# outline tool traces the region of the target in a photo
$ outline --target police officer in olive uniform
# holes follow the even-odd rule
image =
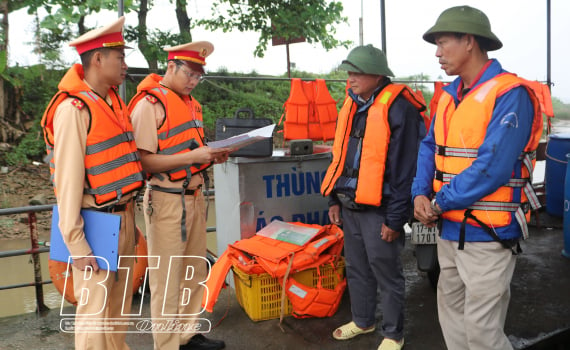
[[[135,232],[133,197],[144,184],[144,178],[126,106],[119,96],[116,87],[122,83],[126,75],[125,44],[122,33],[125,18],[121,17],[109,25],[90,31],[69,43],[80,54],[82,64],[75,64],[64,76],[58,86],[59,91],[49,104],[42,121],[59,212],[59,227],[64,241],[73,259],[73,286],[77,303],[75,323],[75,348],[99,350],[110,349],[129,350],[125,340],[132,300],[132,293],[126,292],[132,284],[132,268],[134,264]],[[114,272],[98,264],[94,256],[93,247],[86,239],[83,219],[80,213],[81,208],[114,213],[121,218],[118,246],[121,268]]]
[[[166,48],[168,59],[166,73],[162,77],[156,74],[150,74],[137,86],[137,93],[128,105],[131,110],[136,143],[141,155],[143,167],[150,175],[144,199],[145,217],[148,238],[149,266],[155,267],[149,271],[151,295],[151,316],[155,325],[178,322],[186,327],[187,331],[164,332],[157,328],[153,330],[154,350],[195,349],[223,349],[225,345],[224,341],[205,338],[203,322],[197,319],[203,311],[201,304],[204,288],[201,284],[207,278],[206,253],[206,203],[202,191],[206,175],[205,170],[214,163],[224,163],[228,158],[230,149],[214,149],[205,145],[201,104],[190,94],[202,79],[206,58],[214,51],[214,46],[205,40]]]

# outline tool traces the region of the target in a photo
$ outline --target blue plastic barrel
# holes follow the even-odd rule
[[[566,155],[567,161],[567,169],[565,179],[565,186],[564,195],[565,193],[564,202],[564,215],[563,222],[564,244],[564,248],[562,251],[562,255],[570,259],[570,153]]]
[[[547,213],[554,216],[563,217],[564,213],[564,186],[566,174],[567,164],[566,154],[570,153],[570,133],[561,133],[559,134],[550,134],[548,142],[546,152],[545,181],[546,199],[546,209]]]

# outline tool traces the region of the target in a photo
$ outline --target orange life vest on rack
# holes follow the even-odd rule
[[[437,106],[442,93],[443,93],[443,87],[449,84],[450,83],[444,83],[440,81],[436,81],[435,83],[434,81],[434,93],[431,100],[429,105],[429,109],[430,121],[431,121],[436,113],[437,109]],[[428,129],[429,131],[429,126]]]
[[[157,154],[166,154],[168,155],[188,152],[193,149],[204,145],[204,137],[202,108],[199,102],[189,96],[180,96],[164,86],[160,85],[161,77],[155,74],[150,74],[137,86],[137,93],[131,100],[128,105],[129,111],[133,110],[137,102],[144,98],[153,103],[161,102],[167,115],[158,130],[158,149]],[[192,174],[195,174],[208,168],[212,163],[195,164],[166,171],[171,181],[175,181],[190,178]]]
[[[52,179],[56,170],[57,160],[53,157],[54,139],[54,128],[53,123],[57,107],[67,98],[75,98],[73,105],[79,109],[87,108],[90,115],[90,125],[87,136],[85,162],[86,187],[83,193],[93,195],[97,205],[103,205],[119,199],[125,194],[139,190],[143,186],[144,178],[140,161],[126,107],[124,103],[112,87],[108,93],[112,101],[112,108],[83,81],[83,68],[80,64],[76,64],[65,74],[58,86],[59,91],[52,99],[42,118],[41,123],[43,128]],[[120,159],[118,166],[114,163]]]
[[[424,121],[424,124],[426,128],[426,130],[429,130],[430,125],[431,121],[431,118],[427,113],[425,109],[420,112],[420,113]],[[418,89],[414,91],[416,99],[424,106],[426,106],[426,101],[423,95],[423,94],[422,90]]]
[[[537,81],[524,80],[525,83],[534,91],[537,98],[539,102],[541,111],[543,113],[548,117],[554,117],[551,95],[548,85],[541,83]]]
[[[518,212],[516,216],[523,231],[523,237],[527,237],[526,223],[530,218],[530,211],[525,212],[521,209],[522,203],[529,203],[533,208],[541,206],[534,194],[530,180],[535,161],[534,153],[539,143],[543,128],[542,117],[540,113],[538,100],[524,80],[511,73],[503,73],[477,87],[456,107],[452,96],[447,93],[443,93],[437,107],[437,116],[434,126],[434,132],[436,147],[435,157],[436,173],[433,183],[434,192],[440,191],[443,185],[449,183],[453,177],[467,168],[477,159],[478,149],[484,141],[496,99],[513,88],[523,86],[527,88],[535,110],[535,114],[530,138],[521,156],[522,166],[520,179],[511,178],[510,182],[475,203],[470,208],[472,214],[485,224],[492,227],[498,227],[505,226],[511,223],[511,212]],[[452,210],[443,212],[442,217],[448,220],[459,222],[464,220],[466,210]],[[521,203],[513,202],[513,191],[515,187],[521,188]],[[473,219],[467,219],[467,224],[478,225]]]
[[[316,288],[304,286],[294,280],[290,281],[291,275],[297,272],[335,262],[340,258],[344,240],[343,232],[338,226],[330,225],[322,226],[295,222],[296,225],[319,228],[319,233],[310,241],[302,246],[258,235],[238,241],[232,245],[222,254],[212,268],[206,285],[208,293],[204,293],[202,304],[208,312],[212,312],[214,306],[217,301],[220,291],[224,284],[226,276],[232,266],[248,274],[258,274],[267,273],[281,282],[285,281],[291,287],[292,293],[291,302],[294,314],[298,317],[324,317],[336,311],[346,285],[345,278],[332,290],[324,288],[319,284]],[[307,299],[300,296],[297,288],[303,288],[308,290]],[[313,309],[307,301],[308,299],[318,300]]]
[[[284,106],[285,110],[284,135],[285,140],[307,139],[327,141],[333,139],[335,131],[336,121],[338,113],[335,100],[331,96],[323,79],[317,79],[314,81],[302,81],[298,78],[291,79],[291,88],[290,95]]]
[[[388,112],[395,99],[401,94],[420,111],[426,107],[420,102],[410,88],[402,84],[391,83],[384,87],[369,108],[362,145],[361,158],[367,161],[360,161],[360,166],[354,201],[360,204],[376,206],[380,206],[382,198],[383,181],[387,154],[391,133],[388,121]],[[344,170],[349,137],[352,128],[353,118],[356,112],[355,102],[350,97],[346,99],[339,115],[334,143],[332,152],[333,158],[321,185],[321,192],[324,196],[328,196]]]
[[[554,113],[552,103],[551,93],[548,85],[541,83],[537,81],[532,81],[526,80],[525,82],[532,88],[536,95],[538,99],[540,106],[541,112],[546,115],[547,119],[547,134],[550,134],[551,128],[551,120],[554,116]]]

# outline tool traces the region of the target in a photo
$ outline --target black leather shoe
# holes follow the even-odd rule
[[[188,343],[184,345],[180,345],[179,350],[215,350],[224,349],[225,345],[224,341],[219,340],[207,339],[204,335],[200,334],[196,334],[196,335],[192,337]]]

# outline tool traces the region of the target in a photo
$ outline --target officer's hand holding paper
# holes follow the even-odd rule
[[[271,124],[271,125],[252,130],[248,132],[233,136],[229,138],[223,140],[208,142],[207,146],[214,149],[223,148],[231,148],[235,150],[246,146],[251,144],[271,137],[276,124]]]

